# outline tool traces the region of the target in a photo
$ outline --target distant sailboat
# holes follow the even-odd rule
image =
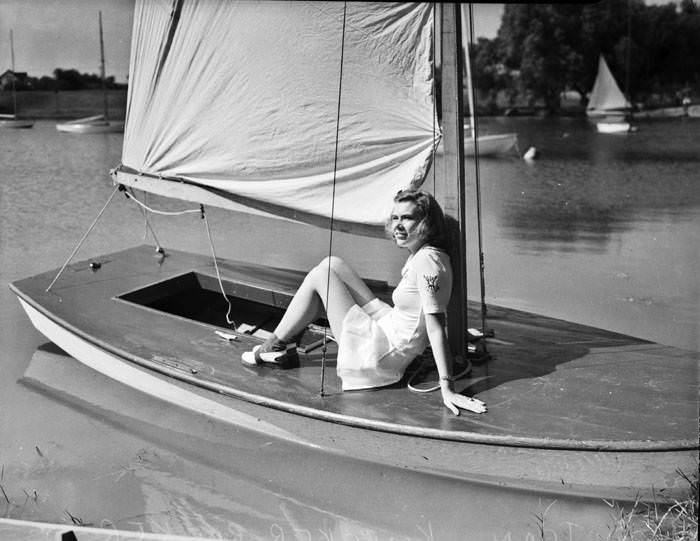
[[[100,11],[99,19],[100,53],[101,69],[100,74],[102,85],[104,105],[104,110],[103,114],[86,117],[62,123],[57,123],[56,128],[58,131],[78,134],[91,133],[124,132],[124,122],[109,120],[107,93],[105,75],[104,45],[103,38],[102,17]]]
[[[13,114],[0,114],[0,128],[31,128],[35,122],[29,119],[21,119],[17,117],[17,108],[16,85],[15,59],[14,52],[13,31],[10,30],[11,65],[12,79],[12,90]]]
[[[586,112],[588,117],[596,120],[596,125],[599,132],[604,133],[623,133],[631,130],[631,125],[626,119],[627,112],[631,109],[631,105],[619,87],[605,60],[601,54],[599,61],[598,72],[589,100]]]

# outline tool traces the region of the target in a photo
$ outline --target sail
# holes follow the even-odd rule
[[[234,208],[244,207],[312,223],[327,224],[331,215],[337,223],[379,226],[386,220],[394,193],[412,182],[420,183],[430,160],[435,136],[432,55],[433,12],[430,4],[348,2],[345,23],[342,2],[260,2],[220,0],[139,0],[136,4],[131,51],[127,113],[121,166],[116,171],[116,181],[163,195]]]
[[[602,55],[601,54],[599,61],[598,73],[590,96],[587,111],[588,115],[604,114],[608,112],[615,112],[620,113],[630,108],[630,104],[618,86]]]

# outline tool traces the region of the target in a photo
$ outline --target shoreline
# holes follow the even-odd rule
[[[74,91],[21,91],[16,93],[17,103],[17,116],[24,119],[47,120],[65,120],[90,116],[103,113],[104,107],[104,96],[102,90],[76,90]],[[109,117],[114,120],[124,120],[126,112],[127,89],[107,90],[107,97]],[[3,92],[0,96],[0,112],[12,113],[13,106],[11,93]]]

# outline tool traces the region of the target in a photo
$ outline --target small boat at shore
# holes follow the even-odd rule
[[[86,117],[56,124],[56,129],[61,132],[85,134],[90,133],[120,133],[124,131],[124,122],[107,120],[104,115],[93,115],[95,116]]]
[[[456,243],[454,304],[449,313],[451,347],[462,376],[455,388],[485,401],[491,407],[485,415],[451,415],[438,395],[425,392],[436,383],[429,351],[416,360],[403,381],[380,390],[343,392],[335,373],[336,351],[322,318],[299,337],[300,367],[289,370],[250,368],[238,360],[275,327],[302,280],[303,272],[217,258],[207,219],[208,206],[256,212],[328,228],[367,236],[380,234],[394,194],[409,184],[418,187],[435,173],[435,190],[447,213],[459,223],[460,240],[465,242],[464,175],[465,142],[463,138],[460,18],[458,5],[363,3],[243,3],[177,2],[173,13],[148,0],[136,0],[127,119],[121,163],[111,173],[115,187],[108,202],[120,191],[147,213],[157,212],[138,198],[141,191],[190,202],[206,225],[212,256],[144,245],[71,263],[79,245],[63,267],[16,281],[10,286],[34,327],[80,363],[113,380],[178,408],[308,450],[359,463],[371,462],[408,475],[425,476],[454,490],[473,483],[595,499],[652,500],[660,489],[669,497],[688,491],[682,473],[697,468],[697,354],[565,321],[489,305],[489,328],[470,330],[468,321],[484,320],[487,307],[466,302],[466,242]],[[441,18],[443,111],[437,127],[431,47],[436,10]],[[384,281],[367,280],[379,298],[389,299],[393,288]]]
[[[478,145],[478,152],[479,156],[502,156],[512,154],[519,155],[518,144],[518,135],[515,133],[507,133],[503,134],[477,135],[477,145],[474,144],[474,139],[465,137],[464,150],[464,155],[468,157],[475,155],[476,148]]]
[[[111,120],[108,113],[108,99],[106,86],[104,48],[102,20],[102,15],[99,11],[100,62],[101,67],[100,76],[102,84],[104,108],[104,112],[99,115],[95,115],[70,121],[57,123],[55,128],[60,132],[78,134],[111,133],[122,133],[124,130],[124,122]]]
[[[0,114],[0,128],[8,128],[21,129],[30,128],[34,126],[34,121],[29,119],[19,119],[16,115],[12,114]]]
[[[689,116],[688,106],[677,106],[675,107],[665,107],[650,109],[644,109],[632,112],[632,119],[652,119],[675,118]]]
[[[15,64],[14,45],[13,32],[11,29],[10,32],[11,62],[12,84],[12,91],[13,113],[9,114],[0,114],[0,129],[4,128],[13,129],[25,129],[33,127],[35,121],[31,119],[22,119],[17,116],[17,101],[15,81],[16,76],[15,71]]]

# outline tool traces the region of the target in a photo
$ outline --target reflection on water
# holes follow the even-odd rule
[[[42,378],[32,358],[45,341],[31,326],[6,286],[11,281],[61,265],[113,190],[106,171],[120,162],[121,134],[59,135],[51,122],[38,122],[32,130],[0,131],[0,367],[0,465],[9,503],[0,495],[0,516],[69,522],[69,513],[101,526],[240,538],[418,538],[449,538],[448,532],[479,531],[471,538],[523,538],[538,531],[533,517],[547,508],[553,499],[476,486],[466,502],[463,487],[448,495],[430,486],[411,484],[387,469],[342,469],[344,462],[319,462],[319,479],[296,479],[296,489],[277,485],[291,464],[313,458],[232,435],[221,448],[206,447],[207,430],[220,435],[219,427],[182,420],[201,436],[176,434],[159,427],[167,415],[146,397],[98,381],[83,367],[70,376],[51,372]],[[698,351],[698,287],[696,275],[700,225],[700,192],[695,187],[700,157],[700,122],[677,119],[641,124],[638,133],[615,136],[597,134],[581,120],[495,119],[482,122],[485,133],[517,131],[521,150],[535,145],[542,158],[530,164],[516,157],[480,160],[487,301],[593,325]],[[315,228],[211,209],[208,215],[219,256],[304,269],[328,253],[328,233]],[[145,227],[140,210],[120,196],[109,208],[77,257],[83,258],[143,243]],[[333,251],[352,260],[363,274],[388,279],[399,270],[405,255],[382,241],[335,235]],[[164,245],[208,254],[210,248],[201,219],[193,215],[176,218],[155,217],[150,221]],[[590,503],[560,501],[549,511],[559,533],[573,527],[584,537],[595,525],[605,528],[607,509]],[[471,229],[468,261],[470,298],[479,293],[473,207],[468,214]],[[151,198],[153,205],[178,210],[192,204]],[[116,412],[127,403],[138,413],[126,417]],[[152,424],[141,414],[162,417]],[[472,181],[467,196],[475,201]],[[333,495],[334,508],[323,502]]]
[[[641,222],[692,221],[697,219],[700,203],[700,192],[693,187],[696,181],[694,173],[700,165],[699,122],[653,123],[632,134],[607,136],[595,133],[583,120],[558,121],[530,121],[519,130],[521,141],[528,141],[542,151],[542,158],[523,167],[521,162],[497,160],[482,160],[485,191],[500,203],[489,207],[497,212],[499,228],[511,239],[527,243],[528,250],[606,251],[613,234],[631,232]]]
[[[521,149],[534,146],[541,151],[541,159],[530,163],[515,159],[481,159],[481,181],[484,213],[487,301],[581,322],[688,349],[698,349],[698,284],[693,270],[698,261],[698,226],[700,222],[700,191],[696,189],[696,171],[700,165],[700,122],[684,118],[640,124],[638,132],[621,135],[600,135],[583,119],[515,119],[486,122],[486,131],[518,131]],[[477,276],[476,253],[471,254],[471,276]],[[476,279],[471,279],[470,296],[477,296]]]

